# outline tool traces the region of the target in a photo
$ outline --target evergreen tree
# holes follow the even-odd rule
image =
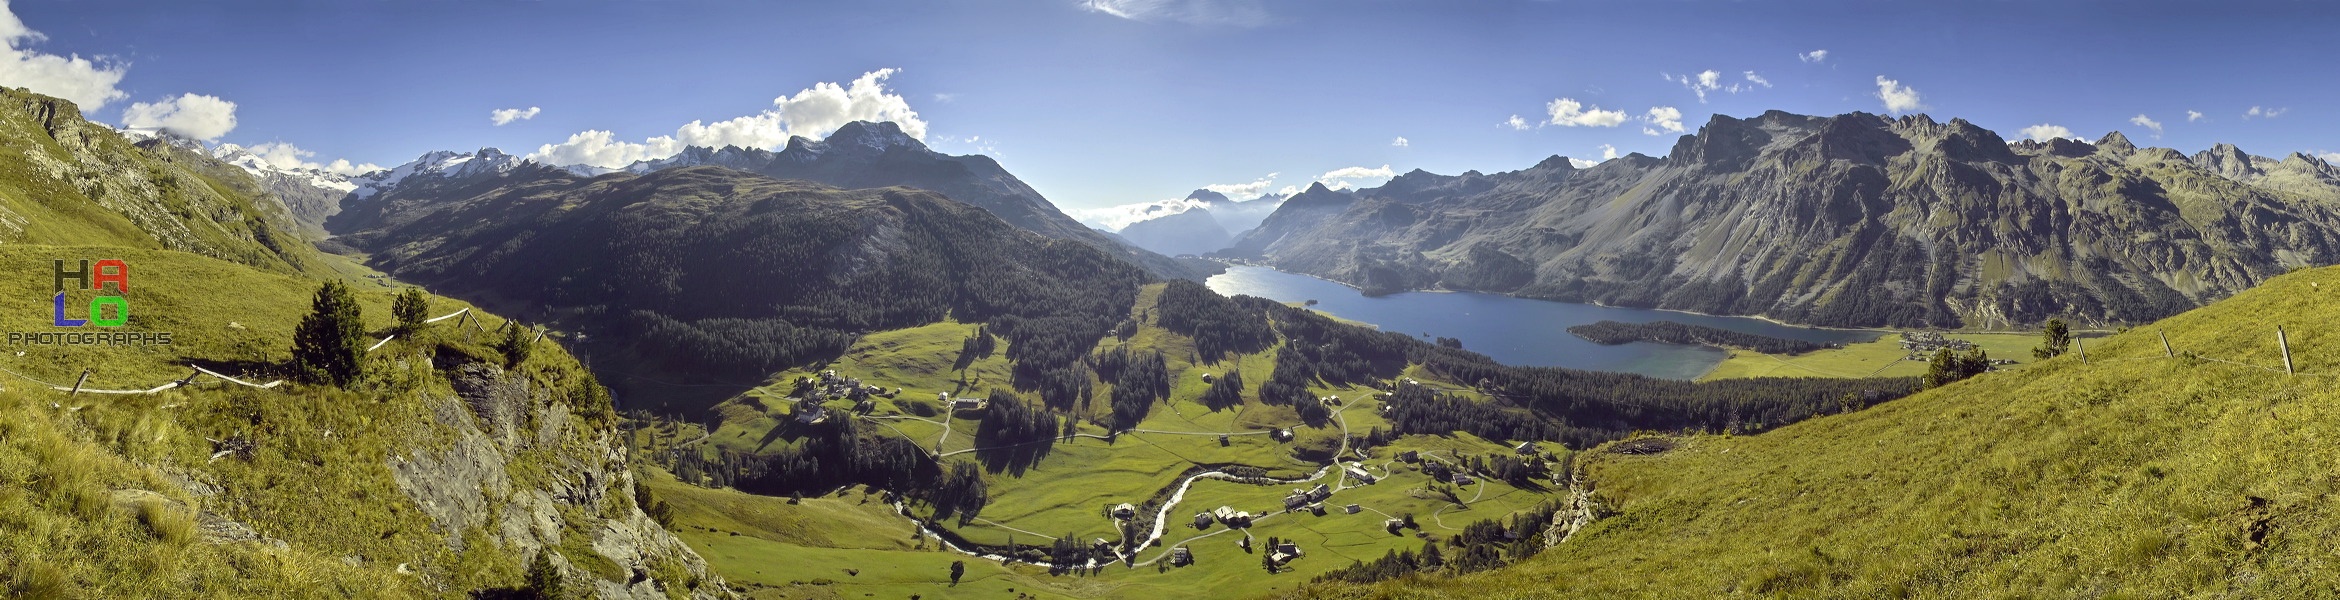
[[[392,310],[400,331],[409,333],[420,330],[427,316],[428,302],[426,295],[418,288],[409,287],[398,295],[393,303]]]
[[[548,549],[540,550],[532,562],[526,575],[526,582],[523,590],[525,597],[548,600],[565,598],[563,574],[549,560],[552,550]]]
[[[532,339],[527,328],[516,321],[510,321],[504,328],[504,336],[492,345],[507,360],[506,368],[516,368],[528,358],[533,348]]]
[[[2043,345],[2034,348],[2032,352],[2035,358],[2042,359],[2053,358],[2067,352],[2071,341],[2068,325],[2059,319],[2049,319],[2042,329],[2043,339]]]
[[[950,577],[953,586],[957,585],[960,581],[965,571],[965,564],[963,560],[953,561],[950,567]]]
[[[361,309],[350,289],[340,281],[328,281],[315,294],[312,305],[312,312],[299,323],[294,334],[293,367],[296,375],[311,383],[345,386],[362,378],[361,357],[365,349]]]
[[[1423,548],[1420,557],[1420,563],[1424,566],[1435,569],[1443,566],[1444,562],[1440,551],[1436,542],[1427,542]]]

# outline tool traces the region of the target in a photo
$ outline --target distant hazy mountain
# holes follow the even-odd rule
[[[1186,211],[1133,224],[1116,233],[1140,247],[1166,255],[1176,256],[1184,254],[1200,255],[1225,248],[1232,238],[1209,209],[1194,208]]]
[[[933,151],[891,122],[849,122],[821,141],[796,136],[779,152],[750,148],[721,148],[691,147],[672,157],[636,163],[623,170],[637,175],[680,166],[721,166],[780,178],[812,181],[847,189],[899,186],[928,190],[985,209],[1009,223],[1052,238],[1080,240],[1114,252],[1160,276],[1198,279],[1212,273],[1205,264],[1183,263],[1144,249],[1125,245],[1072,219],[989,157],[980,155],[952,156]]]
[[[2137,148],[2117,131],[2094,144],[2070,140],[2014,143],[1960,119],[1941,124],[1921,114],[1895,119],[1860,113],[1817,118],[1774,111],[1746,121],[1718,115],[1695,135],[1683,136],[1666,159],[1633,154],[1579,170],[1558,156],[1520,172],[1447,176],[1416,171],[1350,195],[1315,187],[1293,198],[1227,252],[1383,292],[1434,287],[1475,289],[1548,299],[1766,316],[1794,322],[1846,326],[2006,326],[2061,315],[2099,322],[2152,320],[2222,297],[2294,267],[2332,263],[2340,254],[2340,170],[2312,156],[2263,159],[2225,144],[2190,157],[2166,148]]]

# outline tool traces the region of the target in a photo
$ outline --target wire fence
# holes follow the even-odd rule
[[[82,393],[128,395],[153,394],[185,386],[211,383],[195,381],[200,376],[207,376],[226,382],[261,389],[274,389],[285,382],[280,379],[263,384],[253,383],[209,370],[197,365],[189,365],[194,370],[186,377],[166,382],[148,389],[119,390],[89,388],[84,385],[93,372],[85,368],[74,385],[67,386],[42,380],[2,367],[0,371],[34,383],[45,389],[65,392],[72,396]],[[471,308],[466,307],[442,316],[426,319],[423,323],[435,323],[454,318],[462,318],[457,327],[469,327],[474,331],[493,333],[500,332],[507,327],[515,326],[515,321],[507,319],[503,325],[492,331],[479,324]],[[365,349],[366,353],[374,351],[396,338],[397,334],[392,334],[379,340]],[[530,344],[540,342],[546,334],[540,330]]]
[[[2135,357],[2090,359],[2082,338],[2072,337],[2075,353],[2083,364],[2152,360],[2176,360],[2185,359],[2206,361],[2259,369],[2295,376],[2332,377],[2340,373],[2318,373],[2302,372],[2297,366],[2288,343],[2288,333],[2279,325],[2275,330],[2275,346],[2283,363],[2282,367],[2276,367],[2211,357],[2192,351],[2179,351],[2171,344],[2165,332],[2155,331],[2165,351],[2163,355]]]

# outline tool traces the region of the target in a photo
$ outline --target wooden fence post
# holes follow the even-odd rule
[[[2282,326],[2276,326],[2278,342],[2287,375],[2296,373],[2291,354],[2288,349],[2287,338]]]
[[[2165,349],[2165,357],[2174,357],[2174,352],[2166,337],[2166,332],[2158,329],[2157,332]]]
[[[2089,363],[2085,350],[2084,344],[2081,337],[2076,334],[2072,337],[2072,341],[2081,361],[2085,364]]]
[[[86,368],[79,377],[73,389],[69,393],[69,397],[76,395],[83,386],[91,373],[90,369]]]

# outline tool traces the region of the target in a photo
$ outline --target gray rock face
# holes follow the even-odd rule
[[[608,581],[569,562],[577,557],[555,556],[567,579],[588,587],[598,599],[666,599],[662,586],[682,584],[641,579],[661,562],[674,562],[705,583],[691,597],[715,598],[705,590],[722,588],[721,579],[708,572],[701,557],[631,503],[633,481],[622,445],[611,434],[575,428],[567,408],[532,395],[524,378],[476,362],[460,368],[456,382],[461,397],[436,399],[432,407],[434,423],[446,433],[444,439],[420,444],[408,454],[388,457],[387,463],[399,488],[430,518],[451,549],[462,550],[465,532],[484,531],[487,540],[514,556],[527,556],[562,543],[564,536],[583,535],[594,552],[632,575],[624,581]],[[534,431],[521,431],[533,411]],[[535,461],[528,469],[515,469],[516,461]]]
[[[2315,157],[2261,158],[2224,144],[2188,158],[2166,148],[2139,148],[2117,131],[2093,144],[2065,139],[2013,142],[1959,119],[1941,123],[1919,114],[1894,119],[1860,113],[1815,118],[1774,111],[1749,120],[1718,116],[1661,159],[1635,154],[1577,170],[1557,158],[1521,171],[1453,176],[1409,173],[1382,187],[1344,193],[1313,189],[1294,198],[1225,252],[1380,292],[1428,288],[1469,288],[1547,299],[1771,317],[1791,322],[1841,326],[2021,326],[2057,316],[2089,322],[2137,322],[2155,319],[2220,298],[2296,266],[2340,261],[2340,171]]]

